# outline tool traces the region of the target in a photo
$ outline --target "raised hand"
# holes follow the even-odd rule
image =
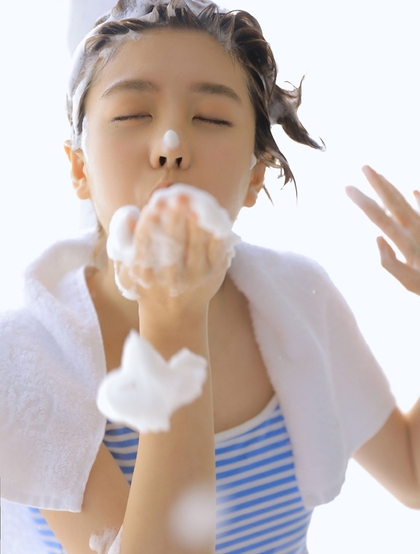
[[[353,186],[346,187],[346,192],[349,197],[367,216],[372,222],[376,224],[398,249],[405,258],[405,262],[398,260],[395,251],[383,237],[378,237],[377,242],[380,253],[382,266],[401,282],[404,287],[410,291],[420,295],[420,214],[411,206],[400,192],[386,179],[368,166],[364,166],[362,170],[374,190],[383,203],[384,208],[372,199]],[[415,198],[420,209],[420,191],[414,191]]]
[[[142,298],[151,295],[154,302],[161,302],[166,289],[168,295],[174,299],[178,298],[182,302],[190,300],[194,302],[208,302],[220,287],[229,265],[230,253],[223,240],[218,240],[209,232],[202,229],[198,223],[196,214],[190,209],[188,198],[181,195],[175,205],[171,205],[165,200],[159,200],[152,208],[146,207],[135,231],[137,258],[132,267],[131,278],[140,285]]]
[[[154,312],[161,303],[179,304],[190,303],[206,304],[219,288],[224,278],[234,252],[233,246],[241,239],[230,230],[232,225],[227,211],[221,208],[213,197],[207,193],[186,185],[177,185],[169,189],[156,192],[141,212],[134,206],[125,206],[118,210],[111,223],[107,247],[108,256],[115,262],[116,282],[125,298],[140,301],[142,305],[152,302]]]

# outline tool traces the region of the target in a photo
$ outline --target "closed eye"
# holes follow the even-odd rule
[[[212,125],[221,126],[232,127],[233,125],[230,121],[218,119],[208,118],[197,116],[193,119]]]
[[[144,119],[150,117],[152,117],[148,114],[136,114],[132,115],[127,115],[115,117],[112,121],[120,121],[137,120]]]

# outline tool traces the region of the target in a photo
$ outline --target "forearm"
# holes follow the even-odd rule
[[[378,481],[406,506],[415,509],[420,509],[420,488],[419,477],[420,445],[418,433],[419,428],[420,403],[408,414],[403,413],[396,407],[381,429],[354,454],[355,459]]]
[[[420,398],[407,415],[408,424],[412,455],[413,467],[414,476],[417,482],[417,508],[420,509]]]
[[[186,551],[182,545],[177,543],[170,525],[170,517],[176,503],[181,495],[196,485],[205,485],[212,492],[209,501],[212,506],[210,512],[215,514],[215,476],[213,408],[210,369],[209,365],[209,374],[201,396],[195,401],[179,409],[171,418],[171,426],[169,432],[145,434],[141,436],[133,479],[124,520],[122,547],[121,554],[133,554],[138,552],[142,554],[179,553]],[[181,348],[186,347],[209,360],[207,340],[207,314],[196,314],[180,318],[172,326],[170,313],[168,317],[157,324],[145,315],[141,320],[141,333],[165,358],[169,358]],[[214,552],[214,533],[202,549],[194,552],[209,554]]]

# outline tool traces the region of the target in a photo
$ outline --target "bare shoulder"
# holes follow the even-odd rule
[[[96,536],[102,538],[108,535],[116,536],[123,522],[129,493],[129,486],[120,469],[106,447],[102,443],[95,462],[91,470],[86,488],[81,512],[77,513],[65,511],[40,510],[58,539],[68,554],[92,554],[92,549],[88,546],[92,536]]]

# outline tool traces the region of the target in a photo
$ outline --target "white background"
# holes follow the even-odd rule
[[[389,379],[401,409],[408,410],[420,393],[420,357],[419,353],[420,299],[409,294],[380,267],[375,242],[376,230],[345,196],[344,185],[352,184],[369,190],[360,169],[367,162],[384,174],[411,199],[413,188],[420,188],[419,173],[420,81],[418,75],[420,44],[416,1],[356,0],[346,3],[329,0],[301,0],[285,1],[225,0],[224,7],[248,9],[260,22],[277,57],[280,85],[287,81],[297,84],[306,73],[301,119],[312,135],[323,137],[328,149],[324,154],[290,142],[279,129],[275,134],[296,176],[299,192],[298,205],[291,184],[282,191],[273,171],[267,178],[267,185],[274,200],[274,208],[263,196],[255,209],[244,212],[236,226],[243,239],[275,248],[296,250],[320,260],[348,300],[367,339]],[[64,96],[69,60],[67,48],[67,3],[61,0],[21,0],[2,7],[1,51],[1,151],[0,224],[1,265],[0,310],[16,306],[20,301],[21,272],[31,259],[52,241],[76,231],[80,209],[71,189],[62,143],[67,136]],[[309,538],[310,554],[405,554],[420,552],[420,513],[403,507],[352,462],[343,491],[337,500],[316,510]]]

